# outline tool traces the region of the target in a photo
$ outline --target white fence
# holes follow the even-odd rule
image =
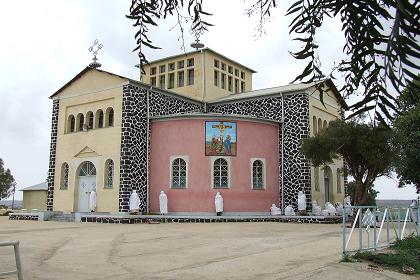
[[[0,247],[9,246],[13,246],[14,248],[15,258],[16,266],[16,270],[14,271],[0,272],[0,277],[3,276],[14,274],[17,274],[18,280],[23,280],[23,277],[21,264],[19,246],[19,241],[3,241],[5,242],[0,242]]]
[[[343,215],[343,234],[343,254],[345,254],[388,247],[398,239],[400,240],[412,234],[420,236],[420,224],[418,219],[420,216],[420,207],[401,207],[395,208],[391,207],[379,208],[375,206],[353,206],[349,207],[345,206],[343,212],[352,215]]]

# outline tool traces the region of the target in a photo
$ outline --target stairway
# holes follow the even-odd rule
[[[48,219],[50,220],[49,221],[67,222],[75,222],[75,214],[73,213],[68,214],[60,213],[56,213]]]

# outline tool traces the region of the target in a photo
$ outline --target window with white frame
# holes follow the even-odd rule
[[[114,163],[112,159],[108,159],[105,163],[105,178],[104,183],[105,181],[104,187],[109,189],[113,188],[114,169]]]
[[[264,165],[262,160],[261,159],[257,159],[253,161],[252,166],[252,188],[255,189],[264,189]]]
[[[229,165],[227,160],[223,158],[217,158],[213,163],[213,188],[228,188],[229,186]]]
[[[69,165],[67,163],[63,163],[62,165],[61,172],[61,178],[60,189],[68,190],[69,172]]]
[[[185,159],[183,158],[177,157],[172,160],[171,161],[171,187],[174,188],[186,188],[187,186],[187,163]]]

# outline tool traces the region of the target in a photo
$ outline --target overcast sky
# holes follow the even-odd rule
[[[135,48],[134,34],[136,30],[125,16],[129,10],[131,0],[92,0],[88,1],[64,0],[28,1],[2,1],[0,12],[0,31],[1,38],[0,51],[0,117],[0,156],[4,161],[6,167],[11,169],[17,183],[18,189],[36,184],[46,179],[48,166],[52,101],[47,98],[90,63],[92,56],[87,50],[96,38],[104,45],[98,56],[102,69],[135,79],[139,77],[138,70],[132,66],[138,62],[138,56],[131,51]],[[206,10],[214,14],[208,21],[216,25],[202,37],[202,42],[207,46],[257,71],[253,79],[253,88],[257,89],[282,85],[289,83],[300,73],[304,64],[293,59],[288,51],[297,50],[298,45],[292,41],[288,33],[288,28],[291,18],[283,16],[291,1],[278,1],[279,7],[275,9],[271,20],[266,26],[266,34],[258,38],[256,30],[257,18],[249,18],[243,13],[251,1],[231,0],[205,0]],[[320,57],[323,69],[327,70],[342,58],[343,37],[339,20],[328,20],[316,39],[320,45]],[[163,49],[146,51],[147,56],[150,60],[181,53],[180,33],[178,28],[171,29],[176,23],[175,18],[169,18],[150,32],[152,40]],[[396,189],[396,180],[382,179],[376,183],[380,199],[411,199],[417,197],[413,188]],[[187,47],[194,39],[187,30],[185,36]],[[21,192],[17,191],[16,198],[21,199]]]

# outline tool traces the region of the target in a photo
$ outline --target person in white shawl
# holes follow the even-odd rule
[[[90,192],[89,199],[89,208],[90,212],[94,212],[96,209],[96,194],[95,190],[93,190]]]
[[[298,194],[298,211],[301,212],[305,212],[306,210],[306,195],[302,192],[304,191],[299,191]]]
[[[223,210],[223,198],[220,193],[221,192],[217,192],[216,196],[215,197],[215,207],[217,216],[220,216],[222,214]]]
[[[281,209],[274,204],[272,204],[271,208],[270,206],[270,211],[271,215],[281,215],[282,213],[281,214]]]
[[[163,190],[160,193],[159,197],[160,213],[162,215],[168,214],[168,200],[167,196]]]
[[[131,213],[138,213],[139,211],[140,200],[139,196],[136,191],[137,190],[133,190],[130,196],[129,203],[129,208]]]

